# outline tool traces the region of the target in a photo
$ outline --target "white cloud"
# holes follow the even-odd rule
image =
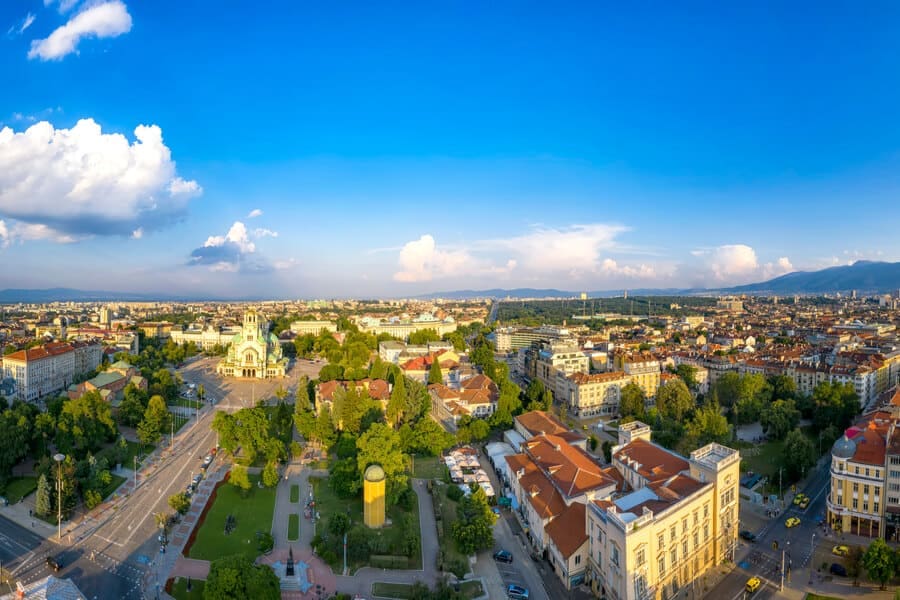
[[[264,212],[260,209],[256,208],[256,209],[251,210],[249,214],[247,216],[248,219],[255,218],[261,216]]]
[[[400,251],[399,262],[401,270],[395,273],[393,277],[395,281],[406,282],[414,282],[429,281],[435,278],[442,278],[461,274],[472,261],[471,257],[465,250],[449,251],[437,249],[434,238],[428,234],[424,234],[417,240],[406,243]]]
[[[279,234],[275,231],[270,230],[265,228],[256,228],[253,233],[254,237],[258,238],[265,237],[270,237],[277,238]]]
[[[752,247],[742,244],[721,245],[709,251],[709,266],[715,278],[721,281],[730,280],[752,274],[757,270],[759,266],[756,254]]]
[[[9,127],[0,128],[0,216],[45,228],[72,239],[96,235],[130,235],[140,227],[144,232],[160,229],[177,221],[185,215],[189,199],[203,191],[196,182],[184,180],[176,174],[176,166],[157,126],[139,125],[134,132],[135,140],[130,143],[124,135],[103,133],[100,126],[91,119],[83,119],[70,129],[56,129],[47,121],[38,122],[22,132],[15,132]]]
[[[203,247],[220,247],[224,245],[228,242],[235,244],[242,253],[251,253],[255,252],[255,244],[249,240],[246,227],[242,222],[236,221],[225,236],[209,236]]]
[[[271,265],[264,257],[259,256],[255,243],[251,241],[245,224],[239,221],[235,221],[226,234],[222,235],[209,236],[202,246],[193,250],[187,264],[191,266],[207,266],[210,271],[221,272],[264,273],[277,269],[289,268],[294,263],[281,261]]]
[[[59,6],[58,5],[58,9],[61,14],[67,12],[73,8],[74,6],[78,4],[79,0],[44,0],[44,6],[48,7],[57,2]]]
[[[602,261],[601,269],[604,273],[621,277],[647,279],[654,278],[658,275],[657,271],[653,266],[642,264],[633,266],[629,265],[620,265],[613,259],[608,258]]]
[[[0,248],[4,248],[8,246],[10,242],[8,229],[4,220],[0,220]]]
[[[576,225],[566,228],[537,228],[524,235],[506,239],[488,241],[474,244],[474,248],[495,249],[516,254],[518,266],[525,271],[537,274],[557,272],[573,272],[580,273],[597,271],[602,253],[615,248],[615,237],[629,229],[621,225],[596,224]]]
[[[298,266],[299,262],[294,258],[290,258],[285,260],[278,260],[273,263],[273,268],[277,270],[285,270],[293,268]]]
[[[29,12],[21,21],[15,24],[8,29],[7,36],[17,36],[23,34],[34,22],[36,18],[34,14]]]
[[[143,237],[144,231],[143,233],[143,228],[139,227],[133,231],[131,237],[134,239],[140,239]]]
[[[124,3],[118,0],[112,0],[98,4],[92,4],[74,16],[65,24],[56,29],[45,39],[32,41],[28,55],[30,59],[39,58],[44,61],[60,59],[73,52],[77,52],[77,47],[82,38],[94,36],[98,38],[116,37],[131,30],[132,20]],[[61,9],[65,2],[61,2]]]

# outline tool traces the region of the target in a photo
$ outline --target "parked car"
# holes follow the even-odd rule
[[[493,557],[495,561],[506,563],[513,563],[513,556],[510,552],[501,549],[494,553]]]
[[[800,492],[799,492],[794,496],[793,501],[793,505],[798,505],[802,502],[804,498],[808,498],[807,497],[804,493]]]
[[[809,505],[810,501],[809,497],[804,496],[804,498],[800,501],[799,506],[802,509],[806,509]]]
[[[759,577],[754,576],[748,580],[745,587],[746,592],[751,593],[755,592],[761,585],[761,581]]]
[[[749,542],[755,542],[757,536],[748,530],[743,530],[739,532],[741,538]]]
[[[842,565],[838,563],[832,563],[830,568],[830,572],[835,575],[842,577],[846,577],[847,573],[846,568]]]
[[[837,545],[832,548],[832,554],[839,556],[845,556],[849,554],[849,547],[845,545]]]
[[[798,526],[801,522],[799,518],[795,517],[789,517],[785,522],[785,526],[788,528],[792,528]]]
[[[510,584],[507,588],[507,597],[517,600],[527,600],[529,597],[529,590],[526,588],[518,585]]]
[[[51,556],[46,556],[46,563],[54,572],[58,572],[62,567],[61,561],[57,557]]]

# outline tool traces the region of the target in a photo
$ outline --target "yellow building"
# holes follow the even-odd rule
[[[890,515],[900,514],[900,460],[894,442],[888,450],[888,440],[893,440],[896,423],[890,412],[878,411],[868,416],[835,442],[832,451],[829,494],[826,505],[828,522],[834,530],[870,537],[885,537],[885,511]]]
[[[633,382],[640,386],[646,398],[650,399],[656,396],[660,383],[661,368],[658,360],[647,352],[637,354],[617,354],[614,361],[614,367],[616,371],[622,371],[630,377]]]
[[[365,525],[371,528],[379,528],[384,525],[385,517],[385,497],[386,477],[383,469],[380,465],[375,464],[368,466],[364,474],[364,521]]]
[[[566,403],[570,415],[579,418],[587,418],[597,416],[618,417],[621,389],[631,381],[631,377],[623,372],[614,372],[593,374],[577,373],[570,375],[556,386],[563,393],[557,396],[555,400]]]
[[[613,448],[612,464],[622,474],[631,491],[621,495],[591,501],[587,504],[586,529],[589,541],[589,582],[596,596],[619,600],[672,599],[682,590],[693,590],[697,596],[702,595],[706,573],[716,565],[733,559],[739,527],[739,473],[740,455],[738,451],[713,443],[696,450],[686,459],[650,441],[650,427],[637,421],[620,427],[619,445]]]

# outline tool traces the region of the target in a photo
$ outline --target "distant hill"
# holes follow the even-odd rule
[[[522,299],[578,298],[582,292],[553,289],[516,288],[512,289],[461,290],[438,292],[417,296],[417,298],[426,300],[437,299],[446,299],[461,300],[477,298],[503,299],[507,298]],[[627,289],[628,294],[636,296],[694,295],[706,290],[669,288],[663,289]],[[602,298],[622,296],[625,290],[587,291],[588,298]]]
[[[808,272],[800,271],[791,273],[763,282],[734,287],[719,291],[734,293],[810,294],[844,292],[856,290],[862,293],[881,293],[892,292],[900,289],[900,262],[895,263],[867,261],[858,261],[850,265],[832,267],[817,271]]]

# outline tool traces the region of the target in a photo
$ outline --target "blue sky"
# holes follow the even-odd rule
[[[865,259],[900,260],[898,177],[900,133],[900,7],[894,3],[774,3],[735,7],[712,3],[626,7],[616,4],[489,3],[267,3],[263,9],[238,2],[12,0],[0,5],[0,265],[0,288],[53,286],[234,296],[264,294],[281,297],[398,296],[459,288],[552,287],[574,290],[727,285]]]

